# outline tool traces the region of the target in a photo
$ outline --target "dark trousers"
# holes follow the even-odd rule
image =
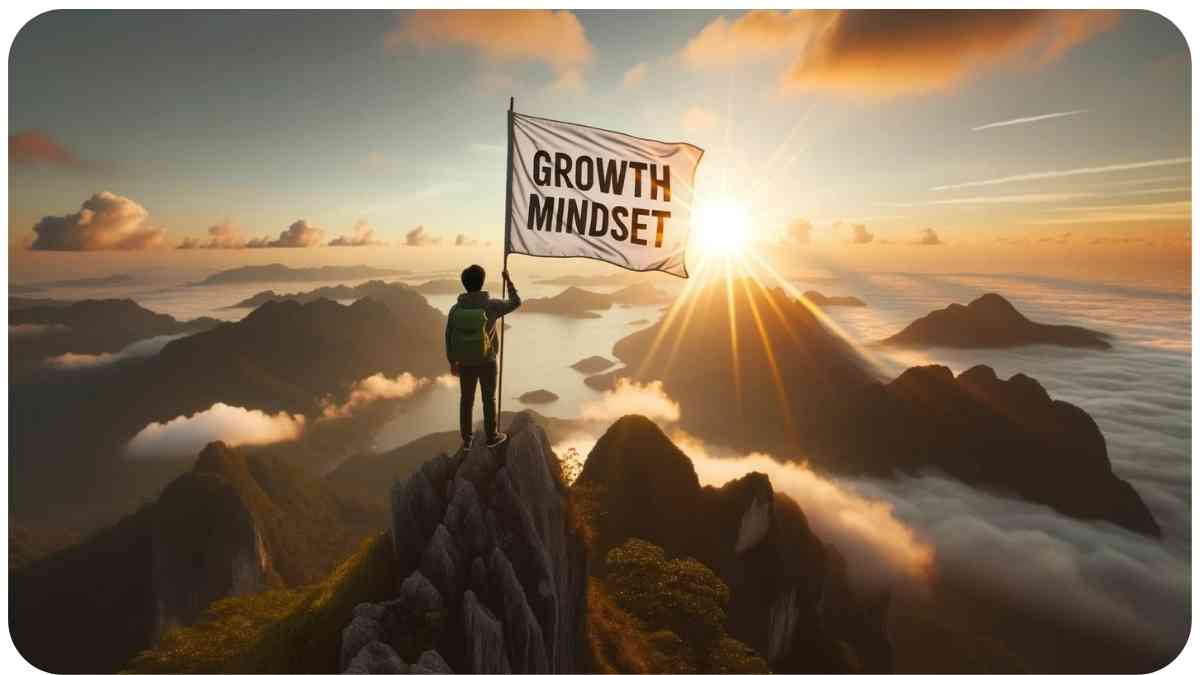
[[[482,364],[474,365],[460,364],[458,368],[461,389],[460,406],[460,429],[464,443],[469,443],[472,434],[474,401],[477,381],[481,388],[484,415],[484,429],[488,442],[496,435],[496,406],[495,397],[497,378],[497,365],[495,361],[488,361]]]

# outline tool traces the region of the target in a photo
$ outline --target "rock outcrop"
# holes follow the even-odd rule
[[[595,501],[588,510],[597,514],[592,551],[593,565],[601,569],[607,551],[634,536],[662,546],[669,555],[692,557],[714,570],[731,589],[728,625],[730,634],[757,649],[778,672],[841,672],[860,669],[875,672],[890,670],[891,656],[884,630],[886,601],[861,602],[849,592],[840,556],[813,534],[800,507],[787,496],[775,493],[766,474],[752,473],[718,488],[701,486],[690,459],[651,421],[641,416],[625,416],[611,426],[591,452],[573,489]],[[847,615],[862,618],[856,623],[840,620]]]
[[[613,366],[615,362],[600,356],[591,356],[580,360],[570,366],[572,369],[585,374],[595,374],[607,370]]]
[[[569,494],[545,433],[527,413],[514,417],[506,445],[493,449],[483,446],[481,433],[468,451],[434,457],[392,488],[392,538],[401,583],[396,599],[359,607],[342,636],[341,667],[348,672],[372,663],[396,665],[380,643],[394,651],[399,660],[419,658],[411,672],[450,672],[579,672],[586,618],[587,551],[582,535],[569,517]]]
[[[883,344],[899,346],[934,346],[964,348],[1004,348],[1040,344],[1099,349],[1110,349],[1108,334],[1076,326],[1043,324],[1032,321],[1020,313],[1006,298],[994,293],[987,293],[965,305],[954,303],[943,309],[934,311],[914,321],[897,334],[883,340]]]
[[[543,404],[555,402],[560,398],[556,393],[545,389],[537,389],[525,393],[518,397],[519,402],[529,404]]]
[[[810,290],[803,293],[803,297],[815,306],[821,307],[828,306],[862,307],[867,306],[865,302],[858,298],[853,296],[827,296],[815,290]]]

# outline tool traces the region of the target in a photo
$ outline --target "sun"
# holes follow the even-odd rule
[[[692,213],[692,224],[691,241],[701,255],[708,257],[739,257],[745,252],[749,242],[749,232],[750,222],[749,211],[745,205],[732,198],[722,198],[698,204]]]

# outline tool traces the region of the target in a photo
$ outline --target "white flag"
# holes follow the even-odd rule
[[[656,270],[687,278],[685,259],[691,216],[695,172],[704,150],[686,143],[666,143],[576,124],[511,113],[510,209],[505,252],[545,257],[583,257],[603,260],[634,271]]]

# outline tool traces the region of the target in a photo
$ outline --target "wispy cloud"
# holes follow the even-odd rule
[[[998,178],[937,186],[933,187],[930,191],[941,191],[965,188],[1058,178],[1064,177],[1126,171],[1191,163],[1191,157],[1178,157],[1139,162],[1107,165],[1061,170],[1055,170],[1017,174]]]
[[[994,128],[1025,124],[1041,121],[1073,116],[1088,112],[1087,108],[1072,111],[1058,112],[1017,118],[996,122],[986,124],[972,128],[972,131],[979,131]]]
[[[944,199],[915,202],[898,203],[893,205],[903,207],[915,207],[945,205],[980,205],[1040,203],[1066,201],[1103,196],[1097,193],[1083,192],[1074,192],[1072,193],[1034,193],[971,197],[950,199]]]

